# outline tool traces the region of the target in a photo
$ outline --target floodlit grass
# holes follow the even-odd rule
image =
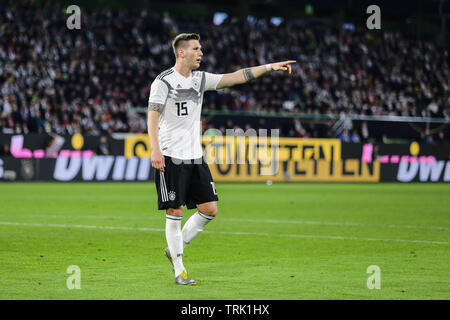
[[[272,184],[234,184],[216,183],[219,199],[219,215],[185,250],[184,263],[189,273],[199,284],[195,287],[184,287],[173,284],[172,267],[162,253],[166,245],[164,232],[165,214],[156,210],[156,191],[153,183],[15,183],[0,185],[0,299],[276,299],[450,299],[449,237],[450,233],[450,184]],[[72,264],[81,268],[81,290],[69,290],[66,285],[67,269]],[[365,272],[370,265],[378,265],[381,271],[381,290],[369,290],[366,285],[369,275]],[[184,212],[183,224],[195,210]]]

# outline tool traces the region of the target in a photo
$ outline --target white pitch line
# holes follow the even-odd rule
[[[257,232],[235,232],[213,231],[205,231],[203,232],[214,234],[246,235],[276,237],[283,237],[304,238],[319,239],[342,240],[372,241],[382,241],[397,242],[416,243],[431,244],[448,245],[449,243],[445,241],[417,240],[393,239],[362,238],[356,237],[333,236],[319,235],[286,234],[259,233]],[[143,231],[164,232],[165,229],[156,228],[138,227],[103,226],[89,225],[50,224],[34,223],[10,222],[0,221],[0,225],[19,226],[51,227],[64,228],[100,229],[105,230],[116,230],[139,231]]]
[[[11,222],[6,222],[0,221],[0,225],[23,226],[29,226],[46,227],[69,228],[75,228],[92,229],[115,230],[141,231],[152,231],[161,232],[166,230],[164,229],[155,228],[139,227],[131,227],[109,226],[84,225],[74,224],[76,225],[64,224],[55,224],[33,223]]]
[[[354,222],[338,222],[316,221],[294,220],[283,220],[263,219],[259,220],[253,219],[242,219],[226,218],[226,220],[240,222],[256,222],[282,224],[284,223],[289,224],[296,224],[319,225],[347,226],[364,227],[380,227],[384,228],[417,229],[444,230],[450,230],[450,227],[434,226],[427,226],[405,225],[381,224],[366,224]]]
[[[257,223],[280,224],[294,224],[317,225],[325,225],[351,227],[373,227],[401,229],[420,229],[437,230],[450,231],[450,227],[436,226],[401,225],[395,224],[367,224],[355,222],[343,222],[321,221],[293,220],[260,219],[253,219],[225,218],[221,216],[220,220],[226,222],[244,222]],[[40,217],[51,218],[73,218],[80,219],[78,218],[95,219],[131,219],[154,220],[161,220],[163,216],[156,215],[154,216],[110,216],[88,215],[77,216],[55,215],[44,215],[35,214],[31,215],[25,215],[21,217],[35,217],[42,218]]]

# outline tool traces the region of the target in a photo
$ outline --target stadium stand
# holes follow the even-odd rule
[[[272,77],[264,77],[252,83],[207,94],[204,103],[204,110],[269,112],[274,114],[284,112],[327,115],[388,115],[392,116],[450,118],[450,72],[449,51],[438,49],[434,43],[409,38],[397,32],[369,32],[365,29],[348,30],[323,24],[311,24],[306,21],[295,21],[275,26],[264,20],[232,22],[228,19],[218,27],[211,22],[193,22],[181,17],[135,9],[104,9],[82,12],[82,30],[67,30],[62,5],[48,2],[43,6],[27,1],[8,1],[0,3],[0,133],[53,132],[59,134],[72,134],[78,132],[88,135],[110,134],[114,132],[146,132],[146,115],[136,111],[135,106],[146,107],[151,82],[161,70],[171,67],[174,62],[170,39],[178,32],[200,32],[204,54],[201,69],[216,73],[230,72],[243,67],[288,59],[297,59],[292,78],[278,73]],[[338,137],[344,141],[361,141],[371,133],[361,128],[337,133],[330,125],[319,130],[297,119],[283,135],[306,137]],[[236,127],[232,120],[224,126],[204,119],[204,129],[212,127]],[[445,140],[444,136],[438,134],[424,138],[438,141]]]

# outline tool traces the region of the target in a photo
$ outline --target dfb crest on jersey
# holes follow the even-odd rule
[[[176,193],[174,191],[170,191],[168,194],[169,198],[170,201],[174,201],[176,197]]]
[[[195,78],[195,79],[192,80],[192,85],[194,89],[198,91],[200,87],[200,83],[199,80]]]

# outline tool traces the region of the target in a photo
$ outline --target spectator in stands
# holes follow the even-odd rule
[[[435,144],[435,142],[432,136],[433,135],[427,135],[425,139],[425,143],[430,144]]]
[[[286,22],[277,27],[266,24],[245,22],[232,23],[230,18],[222,26],[215,26],[139,9],[118,9],[118,13],[106,8],[94,13],[88,9],[83,11],[82,31],[65,32],[65,18],[60,3],[19,0],[5,0],[0,15],[0,127],[3,132],[43,132],[47,122],[54,133],[109,134],[113,132],[146,132],[146,115],[133,112],[131,106],[147,106],[150,82],[160,70],[173,65],[170,42],[165,40],[184,28],[200,30],[203,48],[208,53],[202,64],[202,70],[220,73],[238,69],[244,66],[261,64],[283,58],[290,57],[297,60],[292,77],[275,76],[269,80],[262,78],[253,84],[223,90],[205,95],[204,108],[212,110],[245,110],[276,112],[302,112],[312,114],[344,114],[450,117],[449,51],[437,49],[436,44],[407,37],[398,32],[385,31],[372,34],[363,28],[353,31],[301,21]],[[333,131],[320,132],[317,127],[304,125],[303,130],[293,129],[292,135],[309,136],[326,136]],[[366,126],[362,126],[361,139],[366,142],[370,136]]]
[[[99,155],[110,155],[110,147],[108,143],[107,138],[106,136],[101,136],[100,139],[96,154]]]
[[[444,137],[444,132],[442,131],[441,130],[438,134],[436,141],[437,143],[441,144],[446,143],[445,136]]]
[[[7,144],[3,144],[5,145],[0,145],[0,157],[7,157],[11,156],[10,150],[10,146]]]
[[[338,135],[338,139],[342,142],[350,142],[350,140],[349,135],[347,130],[344,130]]]
[[[368,142],[369,137],[369,133],[367,121],[363,121],[361,124],[361,133],[363,143]]]
[[[357,131],[358,130],[353,130],[350,135],[349,138],[349,142],[356,143],[360,143],[361,141],[360,137]]]

